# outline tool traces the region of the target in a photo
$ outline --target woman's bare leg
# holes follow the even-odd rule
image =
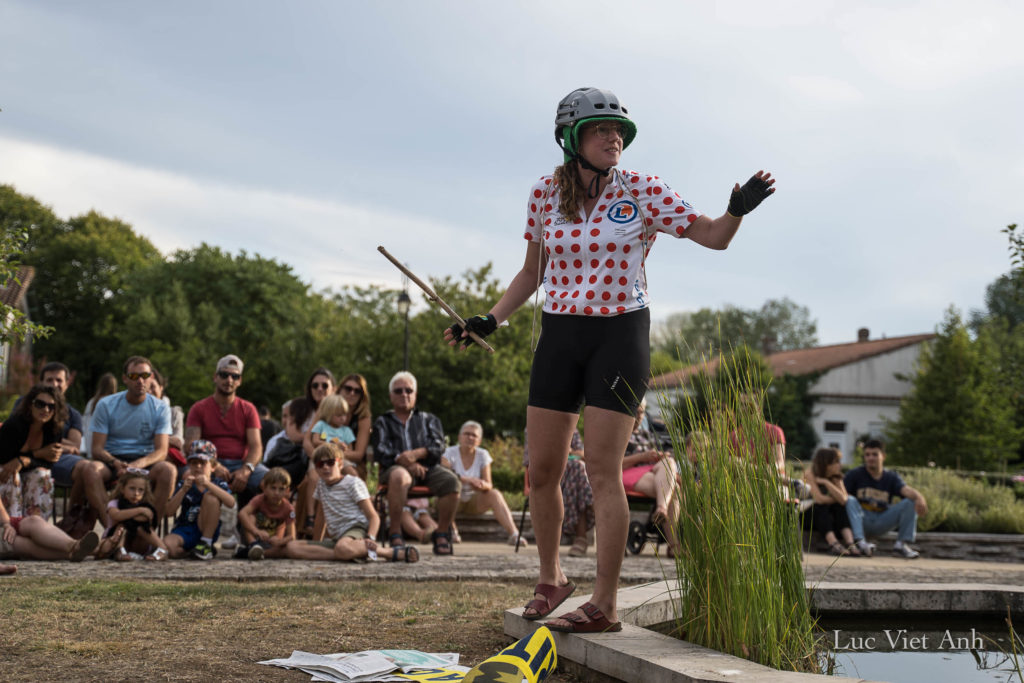
[[[560,482],[567,461],[572,433],[578,419],[578,414],[569,413],[530,406],[527,411],[527,437],[530,456],[529,470],[530,482],[530,508],[540,564],[538,583],[558,586],[566,584],[567,579],[561,568],[558,554],[563,512]],[[544,599],[543,595],[537,594],[537,599]]]

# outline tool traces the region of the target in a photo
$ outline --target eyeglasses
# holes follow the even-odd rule
[[[330,388],[330,383],[326,382],[321,383],[315,382],[311,384],[311,389],[322,389],[326,390]]]
[[[320,460],[315,462],[315,468],[331,467],[336,464],[336,460]]]
[[[48,402],[38,398],[37,398],[32,401],[32,405],[36,408],[47,412],[51,412],[55,411],[55,402]]]
[[[150,372],[134,373],[130,372],[126,373],[126,377],[132,381],[136,381],[140,379],[145,380],[149,379],[153,374]]]
[[[358,395],[362,395],[363,391],[360,387],[356,387],[348,385],[342,385],[341,390],[346,392],[353,393]]]
[[[624,140],[626,136],[626,129],[622,124],[607,122],[603,122],[586,129],[594,132],[599,137],[604,140],[608,140],[614,137],[618,137]]]
[[[237,381],[241,379],[241,374],[232,372],[224,371],[218,371],[217,373],[218,377],[222,379],[226,379],[230,378]]]
[[[406,387],[399,387],[392,390],[392,394],[393,393],[397,395],[403,394],[410,395],[416,392],[414,389]]]

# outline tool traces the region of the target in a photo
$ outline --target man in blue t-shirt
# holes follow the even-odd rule
[[[93,434],[91,448],[92,457],[107,466],[101,471],[104,481],[118,478],[130,468],[148,469],[150,481],[153,485],[157,520],[162,520],[166,505],[177,479],[177,469],[166,460],[171,429],[170,410],[165,403],[148,393],[149,378],[153,375],[151,362],[142,356],[133,356],[125,362],[122,379],[127,390],[102,398],[95,407],[91,424]],[[106,509],[99,512],[102,520],[106,524]]]
[[[864,443],[864,465],[849,471],[844,478],[844,484],[849,496],[845,505],[855,542],[863,554],[872,555],[875,545],[866,542],[865,535],[877,536],[897,528],[897,540],[893,547],[894,553],[907,559],[917,558],[920,554],[909,545],[915,538],[917,517],[927,514],[927,503],[922,493],[907,485],[896,472],[884,470],[884,444],[879,439],[870,439]],[[891,502],[895,495],[903,499],[896,503]]]

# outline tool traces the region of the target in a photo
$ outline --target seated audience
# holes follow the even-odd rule
[[[646,398],[638,406],[633,430],[622,463],[623,471],[622,478],[625,489],[637,491],[654,499],[655,505],[651,520],[660,527],[670,549],[670,556],[674,556],[679,546],[678,532],[676,526],[679,510],[676,495],[678,470],[672,452],[658,450],[658,440],[649,432],[640,427],[646,410]]]
[[[399,372],[389,382],[389,392],[393,409],[378,417],[373,428],[375,457],[378,461],[381,469],[380,481],[387,485],[388,509],[400,513],[389,515],[389,545],[400,546],[404,544],[400,512],[405,505],[409,489],[414,485],[426,486],[437,501],[439,531],[432,533],[433,551],[436,555],[451,555],[453,551],[451,533],[458,501],[459,481],[455,474],[440,463],[445,447],[442,423],[436,416],[416,409],[417,389],[416,378],[409,372]]]
[[[35,515],[24,517],[9,515],[4,505],[0,501],[0,560],[20,559],[27,560],[68,560],[74,562],[80,562],[95,552],[100,540],[98,534],[92,531],[88,532],[80,539],[76,540],[43,518]],[[2,565],[8,569],[0,573],[14,573],[8,565]]]
[[[525,539],[520,539],[509,508],[501,492],[493,487],[491,472],[492,457],[488,451],[479,447],[483,433],[482,425],[473,421],[466,421],[459,430],[459,445],[448,448],[444,453],[441,460],[442,465],[451,468],[458,477],[462,485],[458,512],[470,514],[481,514],[492,509],[496,519],[508,535],[509,545],[515,545],[517,541],[522,545],[526,544]]]
[[[811,529],[823,534],[832,554],[838,556],[846,555],[860,556],[862,553],[855,543],[846,509],[846,504],[849,497],[844,487],[841,462],[842,457],[839,449],[829,448],[820,448],[814,454],[811,467],[805,473],[805,480],[812,494],[813,504],[810,510]],[[837,532],[842,539],[840,544]]]
[[[884,469],[885,454],[883,441],[876,439],[871,439],[864,443],[864,465],[850,470],[844,478],[844,485],[849,497],[845,503],[853,536],[861,553],[870,556],[874,550],[874,544],[866,543],[866,535],[878,536],[893,529],[897,529],[897,539],[893,546],[893,552],[898,556],[908,559],[916,559],[920,554],[909,545],[915,539],[917,516],[927,514],[928,509],[926,499],[920,492],[905,484],[898,474]],[[897,503],[891,502],[895,495],[903,498]]]
[[[259,406],[260,434],[263,447],[265,453],[267,449],[267,445],[270,439],[282,430],[282,425],[272,418],[269,406],[263,404]]]
[[[118,388],[116,376],[112,373],[107,372],[102,375],[97,383],[97,387],[94,394],[87,403],[85,409],[82,414],[83,420],[83,428],[82,451],[84,455],[90,455],[92,436],[91,421],[96,406],[101,399],[116,392]]]
[[[238,546],[235,557],[240,558],[244,557],[254,561],[266,558],[286,558],[286,545],[295,539],[295,514],[293,506],[289,500],[291,479],[287,471],[279,466],[270,469],[261,482],[261,493],[256,496],[237,514],[242,530],[243,545]]]
[[[173,406],[169,397],[165,394],[167,381],[166,377],[154,367],[148,390],[149,393],[165,403],[170,411],[171,417],[171,433],[168,440],[169,452],[169,457],[175,465],[182,466],[186,464],[184,456],[184,424],[185,418],[183,409],[179,406]]]
[[[115,560],[123,562],[141,558],[150,561],[162,561],[168,557],[167,547],[157,533],[159,522],[147,473],[141,470],[130,469],[120,477],[108,507],[108,516],[111,522],[97,553],[97,557],[106,557],[113,554]]]
[[[375,539],[381,521],[373,507],[365,483],[356,476],[343,474],[341,470],[341,453],[331,444],[323,444],[314,451],[313,461],[320,474],[314,494],[316,505],[314,535],[312,540],[290,542],[286,547],[287,556],[294,559],[351,561],[365,558],[376,559],[377,544]],[[418,550],[413,545],[393,544],[386,559],[393,561],[417,562],[419,558]]]
[[[285,469],[289,475],[292,488],[297,487],[306,477],[309,462],[302,445],[303,434],[298,425],[294,416],[297,409],[304,404],[304,399],[300,397],[282,404],[282,431],[269,440],[267,446],[264,457],[264,466],[271,468],[279,467]]]
[[[412,539],[419,543],[424,543],[431,538],[433,533],[437,530],[438,525],[431,515],[428,498],[409,498],[401,513],[402,519],[401,528],[407,539]],[[453,542],[459,542],[456,536]]]
[[[51,470],[61,457],[63,446],[61,442],[67,411],[62,393],[50,386],[38,383],[28,392],[15,411],[0,427],[0,499],[13,517],[37,515],[47,518],[51,517],[53,506]]]
[[[122,379],[128,389],[103,398],[98,402],[92,418],[92,457],[104,465],[100,472],[103,483],[119,478],[128,468],[147,469],[154,488],[154,505],[159,520],[163,519],[168,500],[177,480],[177,467],[166,461],[171,431],[170,411],[165,403],[148,393],[149,381],[153,374],[150,360],[140,356],[132,356],[125,362]],[[97,512],[104,527],[110,526],[107,510],[108,499],[105,486],[95,488],[87,487],[86,493],[90,504]]]
[[[346,460],[355,463],[360,477],[366,480],[367,454],[372,429],[371,400],[366,380],[361,374],[353,373],[344,377],[339,384],[338,393],[348,402],[351,418],[348,425],[355,435],[355,442],[345,456]]]
[[[317,413],[317,421],[312,428],[312,442],[315,448],[328,442],[334,444],[342,454],[346,455],[355,441],[355,435],[348,425],[350,418],[349,406],[343,397],[334,394],[324,398],[320,403]],[[343,467],[351,472],[345,472],[356,474],[356,463],[346,460]]]
[[[164,540],[172,558],[186,557],[191,551],[192,556],[201,560],[212,560],[216,553],[214,545],[220,535],[220,511],[222,506],[234,507],[236,503],[225,480],[213,476],[217,461],[217,449],[210,441],[200,440],[189,445],[188,468],[168,504],[169,510],[173,512],[180,508],[174,527]]]

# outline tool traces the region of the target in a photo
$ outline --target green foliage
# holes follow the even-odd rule
[[[898,420],[887,425],[889,440],[888,454],[894,463],[906,465],[922,465],[933,462],[943,467],[985,470],[1005,467],[1007,460],[1015,454],[1021,442],[1021,429],[1015,426],[1011,388],[1020,378],[1005,377],[1000,371],[998,347],[992,335],[984,334],[972,341],[957,311],[950,307],[935,339],[922,349],[911,391],[902,403]]]
[[[1024,533],[1024,502],[1017,500],[1013,488],[1000,485],[992,485],[982,480],[964,477],[950,470],[934,468],[915,468],[901,471],[907,483],[922,493],[928,502],[929,510],[927,515],[918,519],[918,530],[975,533],[998,533],[1019,534]]]
[[[21,344],[31,337],[37,340],[44,339],[52,333],[54,328],[35,323],[28,319],[22,311],[15,307],[0,302],[0,344]],[[5,227],[0,234],[0,287],[17,287],[22,285],[19,275],[20,257],[29,234],[19,226],[17,227]]]
[[[761,361],[745,352],[724,356],[715,379],[702,375],[693,392],[705,402],[684,401],[666,422],[683,475],[678,492],[681,509],[677,534],[683,551],[675,558],[681,589],[676,620],[688,641],[777,668],[804,671],[816,671],[814,624],[804,584],[798,528],[790,505],[785,501],[775,469],[765,458],[751,457],[746,448],[739,453],[730,435],[740,433],[739,444],[753,443],[752,453],[770,452],[758,399],[765,395],[770,377]],[[708,436],[705,444],[696,439],[693,467],[684,455],[685,425]]]
[[[706,307],[694,313],[684,313],[672,315],[652,332],[652,346],[654,350],[666,353],[671,357],[678,357],[688,364],[696,362],[704,355],[714,356],[723,351],[745,345],[763,351],[798,349],[818,345],[816,323],[811,319],[809,309],[784,298],[767,300],[759,310],[741,308],[729,305],[718,311]]]

